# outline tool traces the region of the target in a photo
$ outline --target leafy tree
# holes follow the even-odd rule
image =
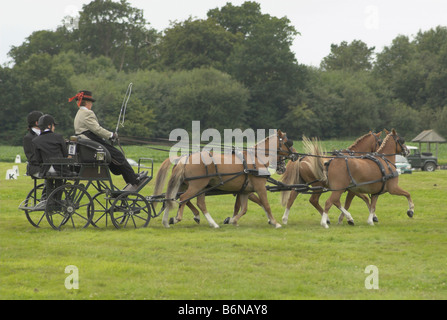
[[[13,69],[5,67],[6,68],[0,67],[0,94],[1,98],[0,107],[0,117],[2,120],[2,128],[0,131],[0,141],[3,143],[8,143],[15,144],[20,143],[23,138],[20,133],[25,134],[27,126],[25,111],[21,111],[21,93],[18,84],[19,81],[16,74]]]
[[[295,91],[302,84],[300,68],[291,49],[292,41],[298,33],[287,18],[277,18],[261,12],[260,4],[253,2],[245,2],[241,7],[236,7],[229,3],[220,9],[209,10],[208,16],[216,21],[227,30],[237,35],[243,34],[244,40],[236,44],[233,51],[227,62],[225,71],[242,83],[250,90],[251,96],[249,103],[250,107],[247,117],[249,125],[254,128],[271,128],[279,125],[279,119],[283,119],[286,114],[290,96],[294,96]]]
[[[205,20],[193,20],[190,18],[183,22],[175,23],[169,28],[165,30],[165,34],[157,48],[160,58],[160,63],[163,69],[178,70],[191,70],[195,68],[206,67],[211,67],[222,70],[236,43],[240,41],[239,37],[227,31],[221,26],[211,19]]]
[[[95,0],[84,6],[80,14],[79,29],[79,36],[82,52],[97,57],[101,55],[111,59],[119,71],[124,70],[134,70],[151,57],[151,49],[157,38],[157,32],[152,29],[147,29],[148,24],[143,16],[143,11],[139,9],[131,7],[129,3],[125,0],[120,0],[118,3],[111,0]]]
[[[349,44],[344,40],[340,45],[332,44],[331,47],[331,53],[326,57],[325,57],[321,63],[321,68],[325,70],[341,70],[357,72],[358,71],[370,70],[372,67],[372,60],[375,47],[368,48],[368,46],[363,42],[359,40],[354,40]]]
[[[240,6],[235,6],[230,3],[228,3],[220,9],[216,8],[208,11],[208,17],[215,20],[228,31],[234,34],[241,34],[245,37],[249,36],[252,30],[253,25],[257,24],[262,17],[261,7],[258,3],[250,1],[246,1]]]
[[[397,99],[419,111],[426,107],[435,110],[444,107],[447,103],[447,90],[444,85],[447,78],[447,28],[443,27],[438,27],[425,32],[420,31],[412,42],[407,36],[400,36],[395,39],[390,47],[385,47],[383,51],[378,54],[376,63],[373,72],[376,77],[383,80],[389,87],[392,99]]]
[[[59,27],[56,31],[42,30],[33,32],[25,41],[22,45],[12,47],[8,54],[13,59],[16,64],[20,64],[26,62],[33,54],[48,54],[52,56],[56,55],[64,51],[67,51],[71,49],[75,49],[77,44],[73,38],[73,34],[67,32],[67,30],[63,27]]]
[[[173,129],[180,128],[187,129],[191,127],[192,120],[201,120],[201,126],[203,130],[210,128],[219,130],[221,132],[227,128],[245,128],[244,116],[247,109],[247,103],[249,95],[248,91],[241,85],[228,75],[217,70],[213,69],[202,68],[189,71],[182,71],[174,73],[167,79],[165,85],[166,91],[162,98],[162,102],[157,109],[157,123],[162,130],[158,131],[159,136],[167,136]]]

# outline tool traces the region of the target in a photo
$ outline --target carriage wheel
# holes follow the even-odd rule
[[[92,202],[95,206],[90,210],[91,216],[91,226],[98,228],[106,228],[110,225],[112,225],[110,217],[110,211],[112,204],[112,200],[107,199],[107,195],[106,191],[101,191],[92,198]]]
[[[127,193],[123,193],[116,198],[110,210],[110,214],[112,222],[117,229],[125,228],[129,227],[137,229],[138,228],[143,228],[147,227],[150,221],[151,217],[151,207],[146,198],[138,194]]]
[[[40,184],[31,190],[28,195],[24,203],[24,207],[34,207],[41,202],[42,194],[46,184]],[[45,212],[42,208],[42,210],[36,211],[28,210],[24,210],[26,216],[28,220],[34,227],[39,228],[41,227],[41,224],[45,217]]]
[[[90,224],[91,218],[91,214],[94,210],[94,204],[91,197],[83,186],[76,185],[64,185],[57,188],[48,196],[45,212],[48,221],[52,228],[59,231],[64,227],[85,228]]]

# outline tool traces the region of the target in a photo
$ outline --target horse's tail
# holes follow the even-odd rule
[[[300,160],[294,161],[296,162],[289,161],[286,167],[286,171],[284,173],[281,178],[281,182],[287,185],[292,185],[299,184],[300,182],[299,167],[300,169]],[[290,191],[282,191],[281,194],[281,203],[284,208],[286,206],[290,195]]]
[[[172,162],[171,162],[170,158],[167,158],[162,164],[157,174],[154,190],[154,195],[157,196],[162,194],[163,189],[168,173],[168,171],[170,167]]]
[[[173,208],[175,203],[174,199],[175,199],[177,194],[180,187],[184,181],[186,165],[186,160],[187,162],[188,157],[183,157],[185,158],[181,158],[173,170],[171,177],[168,183],[167,192],[166,190],[167,207],[169,210]]]
[[[171,158],[167,158],[162,164],[157,174],[154,190],[154,196],[157,196],[162,194],[163,193],[163,189],[168,175],[168,172],[170,168],[172,163],[170,159]],[[156,207],[158,203],[159,202],[155,202],[154,206]]]
[[[319,180],[325,183],[327,183],[328,178],[324,163],[326,162],[324,157],[325,151],[323,147],[321,146],[320,141],[316,138],[312,138],[312,140],[303,135],[303,142],[305,153],[309,155],[310,164],[310,168],[314,176]]]

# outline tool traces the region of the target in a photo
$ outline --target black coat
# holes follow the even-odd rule
[[[27,175],[31,176],[36,174],[40,172],[40,165],[36,158],[34,144],[33,146],[32,140],[39,136],[32,130],[30,129],[23,139],[23,148],[28,162],[27,167]]]
[[[66,143],[62,135],[48,131],[46,132],[42,132],[41,135],[32,140],[33,144],[35,148],[36,159],[40,164],[45,163],[52,159],[59,159],[68,157],[68,153]],[[44,166],[41,172],[44,176],[49,171],[50,166]]]

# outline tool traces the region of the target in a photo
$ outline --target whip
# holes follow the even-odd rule
[[[133,83],[130,83],[126,92],[122,105],[116,128],[115,132],[117,136],[120,124],[123,128],[124,126],[125,118],[127,110],[127,106],[129,101],[132,94],[132,91]]]
[[[127,106],[129,101],[132,94],[132,91],[133,83],[130,83],[126,92],[121,108],[116,128],[115,133],[115,141],[112,140],[112,143],[117,142],[119,147],[124,155],[125,155],[124,150],[123,150],[119,141],[118,132],[120,125],[124,128],[124,124],[127,110]]]

